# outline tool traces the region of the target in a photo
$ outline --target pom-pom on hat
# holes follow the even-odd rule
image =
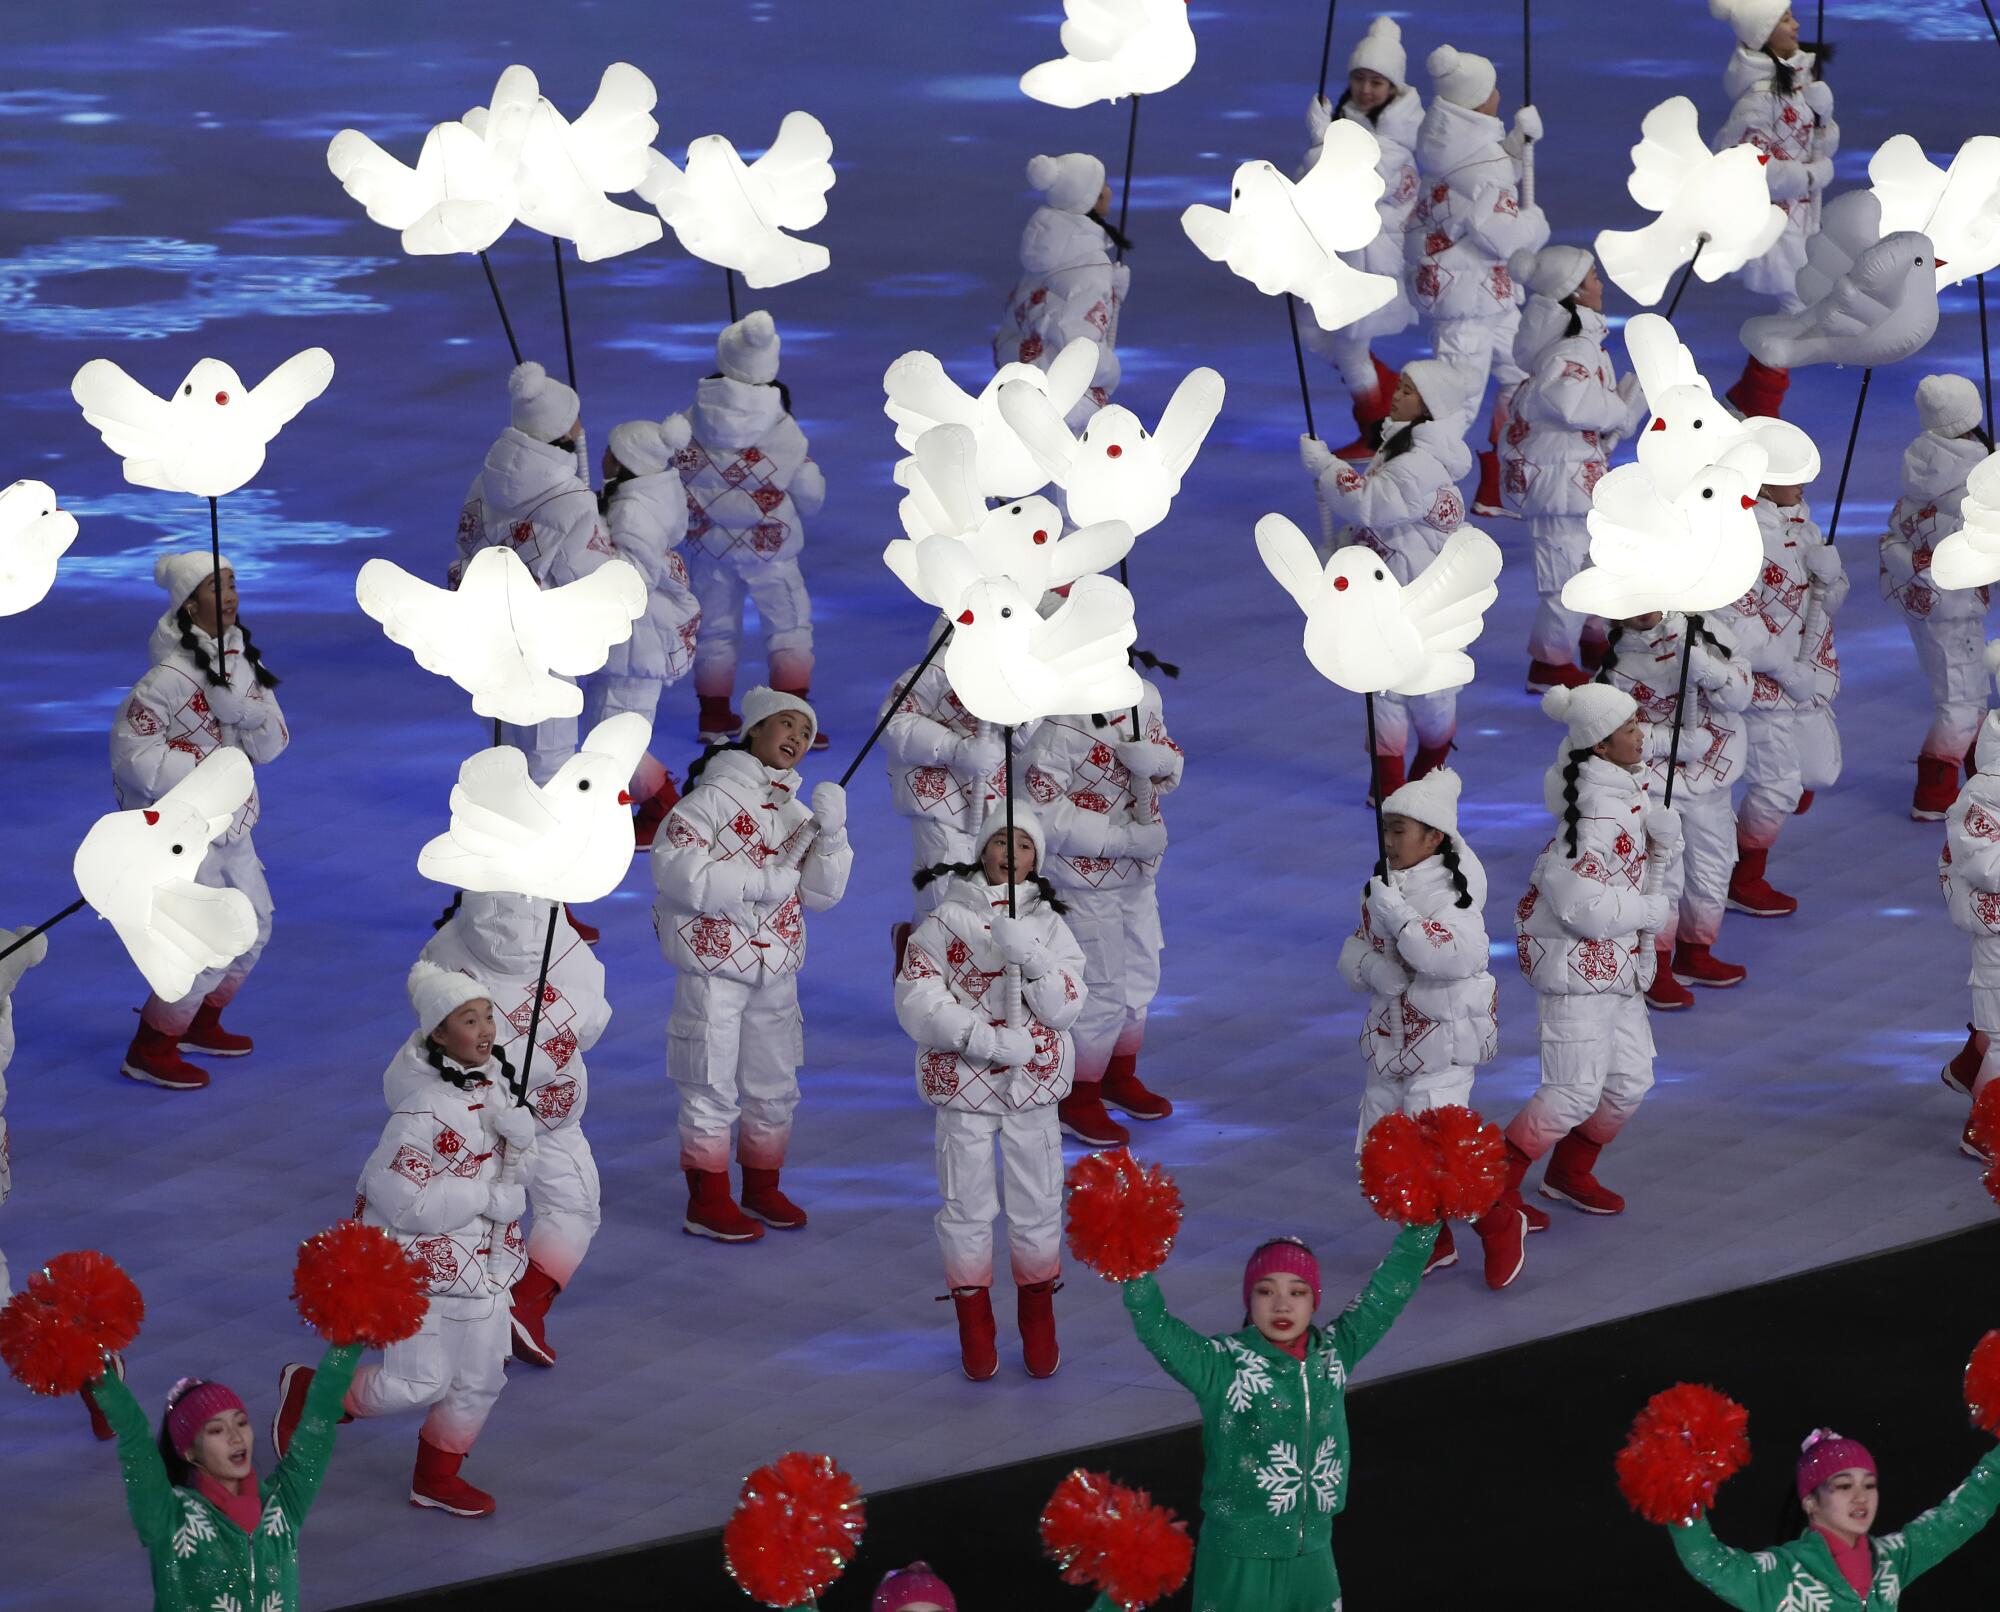
[[[1084,214],[1094,207],[1102,192],[1105,182],[1105,167],[1100,159],[1088,153],[1072,152],[1060,156],[1038,155],[1029,160],[1026,170],[1027,183],[1043,194],[1046,205],[1059,211]]]
[[[1242,1287],[1245,1310],[1249,1309],[1253,1291],[1258,1281],[1267,1276],[1278,1274],[1297,1276],[1307,1283],[1311,1291],[1315,1310],[1321,1302],[1321,1281],[1319,1263],[1311,1250],[1296,1238],[1284,1237],[1266,1243],[1253,1253],[1246,1265]]]
[[[1438,767],[1421,777],[1404,784],[1384,798],[1382,805],[1384,814],[1398,814],[1412,819],[1456,839],[1458,832],[1458,803],[1461,792],[1461,782],[1457,772],[1447,767]]]
[[[640,420],[623,422],[611,430],[608,441],[613,457],[635,476],[661,473],[671,465],[674,457],[690,440],[690,427],[686,417],[675,415],[663,422]]]
[[[1449,364],[1437,359],[1420,359],[1405,363],[1401,372],[1416,388],[1434,422],[1448,422],[1471,412],[1467,389],[1459,375]]]
[[[1710,15],[1731,25],[1739,44],[1750,50],[1761,50],[1790,6],[1790,0],[1709,0]]]
[[[171,609],[177,609],[188,601],[192,594],[213,575],[215,564],[214,556],[207,550],[179,552],[160,556],[154,566],[154,580],[168,595]],[[222,569],[233,570],[232,562],[225,553],[220,562]]]
[[[1593,683],[1574,688],[1555,685],[1544,694],[1541,703],[1544,714],[1568,727],[1567,748],[1588,750],[1612,735],[1635,715],[1638,706],[1629,694],[1608,684]]]
[[[742,700],[742,723],[737,737],[745,738],[758,723],[773,715],[786,711],[797,711],[803,713],[812,725],[812,732],[817,733],[817,717],[811,706],[803,699],[795,695],[763,686],[758,686],[747,691]]]
[[[1349,71],[1368,71],[1376,73],[1399,86],[1407,84],[1407,57],[1399,24],[1389,16],[1378,16],[1372,21],[1351,55],[1348,64]]]
[[[1857,1440],[1844,1437],[1829,1429],[1822,1428],[1814,1431],[1803,1443],[1796,1470],[1797,1493],[1801,1501],[1840,1472],[1858,1468],[1873,1473],[1877,1471],[1875,1460],[1865,1446]]]
[[[1538,251],[1520,250],[1511,255],[1507,264],[1512,278],[1535,294],[1558,301],[1570,296],[1580,288],[1595,260],[1586,249],[1570,245],[1551,244]]]
[[[1017,795],[1013,804],[1014,829],[1028,833],[1035,850],[1035,873],[1044,873],[1046,852],[1044,828],[1029,801]],[[1004,833],[1007,825],[1004,802],[996,802],[987,812],[975,846],[975,857],[983,857],[985,848],[994,836]],[[1018,867],[1016,873],[1017,883],[1021,876]]]
[[[766,310],[756,310],[725,328],[717,340],[718,364],[724,376],[744,384],[758,385],[772,383],[778,374],[780,342],[772,317]]]
[[[516,366],[509,376],[510,425],[535,441],[548,442],[564,435],[580,417],[579,396],[573,389],[551,376],[541,364],[529,360]]]
[[[1496,69],[1490,60],[1469,52],[1461,52],[1448,44],[1432,50],[1427,60],[1427,68],[1432,79],[1436,97],[1467,109],[1478,109],[1491,96],[1497,85]]]
[[[886,1575],[876,1590],[872,1603],[872,1612],[897,1612],[914,1605],[933,1604],[946,1612],[956,1612],[957,1606],[952,1590],[924,1562],[920,1561]]]
[[[174,1450],[184,1456],[209,1419],[233,1410],[247,1412],[247,1407],[235,1391],[220,1383],[182,1379],[168,1392],[166,1430]]]
[[[1941,437],[1951,438],[1962,437],[1981,423],[1983,415],[1979,389],[1967,378],[1953,374],[1935,374],[1923,378],[1916,387],[1915,399],[1921,423],[1925,430]]]
[[[491,1000],[493,993],[487,986],[465,973],[441,967],[426,960],[419,960],[411,969],[407,978],[407,991],[420,1028],[426,1035],[463,1004],[483,999]]]

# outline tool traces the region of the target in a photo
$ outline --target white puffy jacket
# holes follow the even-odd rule
[[[655,886],[654,923],[665,956],[676,968],[761,983],[768,977],[797,973],[805,954],[804,911],[825,911],[842,899],[853,857],[844,827],[831,833],[816,831],[808,804],[797,798],[798,773],[768,769],[746,750],[726,749],[715,753],[658,832],[650,859]]]
[[[1440,99],[1432,102],[1419,129],[1414,155],[1420,176],[1418,198],[1409,218],[1404,242],[1409,294],[1418,311],[1433,319],[1498,318],[1522,299],[1506,265],[1515,250],[1538,250],[1549,238],[1549,225],[1539,208],[1520,201],[1520,166],[1503,146],[1500,120]]]
[[[1832,178],[1832,160],[1839,147],[1839,128],[1833,117],[1832,89],[1811,78],[1813,56],[1801,50],[1788,59],[1798,86],[1790,94],[1778,94],[1773,79],[1775,64],[1767,52],[1738,45],[1725,69],[1724,88],[1734,103],[1714,142],[1717,152],[1748,142],[1768,157],[1765,169],[1771,201],[1788,215],[1788,226],[1765,255],[1748,263],[1741,272],[1746,286],[1765,295],[1794,296],[1796,275],[1806,260],[1805,242],[1818,231],[1823,195]]]
[[[633,476],[614,485],[606,500],[604,514],[616,552],[638,569],[650,588],[647,612],[634,622],[630,639],[611,648],[603,669],[609,675],[648,678],[670,685],[686,674],[692,664],[701,613],[678,549],[687,530],[687,497],[678,472],[672,470]]]
[[[1483,866],[1462,840],[1454,843],[1472,905],[1458,907],[1458,893],[1441,857],[1433,855],[1409,869],[1389,872],[1389,883],[1406,901],[1412,915],[1392,936],[1379,931],[1363,898],[1359,925],[1343,944],[1338,967],[1351,987],[1372,995],[1360,1040],[1362,1053],[1379,1075],[1402,1078],[1488,1062],[1497,1051],[1497,986],[1488,969],[1489,948],[1483,915],[1488,886]],[[1382,990],[1400,975],[1405,982],[1399,991]]]
[[[1120,382],[1121,369],[1113,341],[1117,318],[1129,288],[1130,266],[1113,260],[1112,242],[1104,230],[1085,214],[1044,205],[1031,215],[1020,240],[1022,274],[1011,291],[992,345],[996,368],[1017,361],[1045,369],[1068,342],[1084,337],[1099,343],[1097,368],[1078,409],[1087,411],[1106,405]]]
[[[383,1086],[391,1116],[357,1183],[362,1222],[384,1228],[428,1268],[432,1296],[472,1298],[507,1289],[526,1267],[526,1245],[516,1218],[504,1227],[505,1257],[488,1264],[491,1226],[486,1210],[500,1171],[500,1153],[486,1116],[490,1107],[510,1101],[496,1058],[468,1072],[464,1088],[443,1077],[427,1058],[425,1032],[413,1032],[384,1073]]]
[[[1973,963],[1968,983],[1981,989],[2000,989],[2000,777],[1984,771],[1970,775],[1946,815],[1946,840],[1939,860],[1939,876],[1951,920],[1972,938]]]
[[[1839,690],[1840,670],[1831,621],[1848,595],[1849,580],[1836,550],[1828,550],[1805,502],[1783,508],[1761,498],[1754,509],[1763,543],[1764,562],[1757,581],[1729,610],[1736,642],[1742,648],[1754,675],[1752,710],[1763,711],[1795,710],[1830,703]],[[1810,698],[1796,698],[1783,687],[1780,677],[1793,679],[1809,620],[1813,627],[1814,643],[1809,659],[1812,687]],[[1806,555],[1812,549],[1830,557],[1836,569],[1815,609]]]
[[[1022,1006],[1036,1050],[1028,1065],[1015,1067],[994,1063],[993,1031],[1008,1020],[1006,961],[990,933],[993,914],[1007,911],[1007,889],[976,876],[950,878],[943,898],[912,933],[894,989],[897,1021],[917,1044],[916,1077],[919,1093],[934,1106],[979,1112],[1017,1111],[1057,1102],[1071,1090],[1075,1061],[1070,1031],[1087,995],[1082,951],[1059,915],[1052,911],[1032,882],[1014,886],[1016,916],[1033,927],[1038,950],[1022,971]]]
[[[1743,714],[1752,702],[1754,681],[1749,659],[1736,645],[1725,613],[1704,619],[1704,630],[1726,653],[1697,640],[1689,659],[1687,685],[1691,703],[1680,734],[1674,798],[1719,789],[1726,793],[1742,775],[1748,749]],[[1612,648],[1606,681],[1632,695],[1646,729],[1647,790],[1663,797],[1679,683],[1686,617],[1678,612],[1666,612],[1651,629],[1624,627]]]
[[[1347,526],[1336,538],[1336,545],[1361,544],[1382,555],[1399,582],[1407,583],[1441,550],[1446,538],[1463,524],[1467,509],[1457,484],[1472,468],[1472,453],[1452,424],[1426,421],[1414,425],[1414,446],[1391,458],[1387,447],[1401,436],[1399,428],[1388,424],[1389,440],[1361,470],[1336,462],[1319,475],[1319,491],[1332,513]]]
[[[275,760],[286,748],[290,736],[274,691],[260,685],[244,653],[240,628],[227,628],[223,638],[229,682],[227,693],[218,702],[234,720],[224,723],[210,704],[211,690],[192,653],[182,646],[174,611],[161,616],[148,640],[151,668],[134,687],[111,726],[110,751],[114,793],[121,810],[150,807],[216,749],[234,745],[259,765]],[[246,835],[261,813],[255,786],[217,843],[228,843]],[[212,663],[215,657],[215,640],[197,631],[195,636]]]
[[[1372,119],[1349,99],[1337,112],[1341,119],[1358,123],[1372,134],[1381,150],[1376,167],[1386,186],[1376,205],[1382,223],[1379,235],[1358,251],[1340,254],[1343,261],[1362,271],[1386,276],[1398,282],[1397,296],[1384,307],[1343,328],[1349,334],[1369,341],[1402,331],[1416,320],[1416,311],[1409,298],[1403,238],[1417,200],[1420,181],[1413,152],[1424,117],[1423,102],[1414,87],[1405,85]],[[1317,163],[1331,117],[1317,96],[1308,109],[1311,141],[1299,168],[1300,179]]]
[[[590,574],[617,553],[599,515],[596,496],[579,468],[577,455],[508,427],[493,444],[462,505],[458,530],[458,557],[448,578],[454,588],[473,554],[486,547],[511,546],[542,588],[561,586]]]
[[[1098,727],[1091,716],[1056,716],[1041,723],[1026,750],[1025,786],[1041,817],[1048,849],[1047,877],[1058,890],[1101,890],[1141,883],[1156,878],[1161,856],[1133,856],[1130,829],[1163,822],[1157,799],[1179,787],[1185,755],[1164,727],[1161,697],[1153,683],[1143,679],[1139,715],[1143,739],[1134,746],[1130,709],[1106,714],[1106,726]]]
[[[699,381],[695,406],[685,415],[692,438],[674,458],[687,498],[687,538],[707,557],[741,566],[795,558],[804,544],[802,516],[814,515],[823,505],[827,488],[819,468],[809,457],[807,439],[785,406],[776,383],[756,385],[717,375]]]
[[[1939,621],[1983,620],[1989,601],[1989,588],[1950,590],[1933,581],[1929,567],[1936,544],[1961,527],[1966,478],[1989,454],[1977,439],[1945,438],[1925,430],[1909,445],[1902,462],[1901,496],[1890,513],[1888,529],[1880,541],[1879,564],[1882,596],[1896,601],[1914,620]]]
[[[1587,516],[1593,492],[1618,441],[1636,431],[1647,415],[1644,398],[1634,379],[1627,375],[1621,395],[1615,365],[1603,346],[1609,329],[1601,313],[1581,306],[1574,311],[1582,326],[1576,336],[1563,336],[1572,313],[1557,300],[1537,295],[1529,299],[1514,346],[1515,362],[1529,377],[1515,392],[1503,453],[1507,492],[1526,516]]]

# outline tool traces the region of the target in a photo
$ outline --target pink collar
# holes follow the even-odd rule
[[[1865,1605],[1869,1597],[1873,1578],[1871,1542],[1865,1535],[1850,1545],[1844,1545],[1827,1529],[1816,1523],[1812,1527],[1827,1547],[1837,1569]]]
[[[199,1468],[193,1468],[191,1487],[246,1534],[254,1535],[258,1527],[262,1509],[254,1467],[241,1483],[241,1493],[232,1494],[227,1487]]]

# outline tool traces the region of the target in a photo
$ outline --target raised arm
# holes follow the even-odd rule
[[[107,1371],[89,1386],[91,1395],[115,1434],[130,1515],[141,1543],[150,1548],[166,1542],[181,1522],[181,1509],[165,1469],[153,1429],[142,1407],[117,1372]]]
[[[309,1386],[301,1419],[267,1489],[267,1499],[274,1499],[295,1535],[302,1526],[314,1500],[331,1456],[344,1397],[360,1359],[361,1345],[328,1347]]]
[[[1232,1370],[1221,1347],[1169,1313],[1155,1278],[1149,1274],[1121,1284],[1122,1298],[1140,1342],[1170,1376],[1195,1395],[1205,1405]]]
[[[1401,1227],[1386,1258],[1378,1265],[1367,1287],[1351,1301],[1331,1330],[1332,1344],[1344,1366],[1351,1370],[1382,1338],[1414,1294],[1439,1231],[1437,1224]]]

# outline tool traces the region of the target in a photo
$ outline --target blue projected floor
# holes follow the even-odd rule
[[[184,1371],[239,1384],[262,1425],[281,1363],[311,1351],[284,1297],[295,1242],[341,1214],[381,1122],[378,1074],[406,1030],[401,980],[441,900],[413,871],[416,848],[440,826],[457,759],[482,741],[455,688],[421,673],[353,608],[352,575],[370,554],[441,573],[463,489],[504,416],[506,346],[474,264],[405,258],[341,196],[322,159],[328,136],[352,123],[409,156],[425,126],[483,100],[502,66],[521,59],[572,109],[619,56],[655,75],[669,150],[713,129],[754,148],[795,105],[821,116],[837,146],[827,275],[772,293],[792,393],[832,492],[809,536],[829,777],[920,645],[924,619],[875,559],[896,525],[878,377],[901,350],[926,345],[975,388],[1014,264],[1027,156],[1085,146],[1117,163],[1125,108],[1059,114],[1019,98],[1013,75],[1053,50],[1055,7],[762,3],[278,7],[187,3],[171,25],[108,3],[8,8],[0,29],[0,316],[10,408],[0,475],[48,478],[85,523],[53,597],[4,630],[10,923],[61,908],[72,847],[109,801],[104,735],[157,615],[151,556],[205,538],[197,504],[128,487],[67,396],[73,370],[101,354],[161,389],[210,352],[252,378],[316,342],[340,369],[223,514],[248,618],[284,686],[296,741],[262,781],[277,939],[233,1017],[260,1045],[197,1097],[142,1090],[115,1075],[140,990],[107,931],[71,922],[16,998],[21,1050],[9,1074],[16,1188],[0,1226],[17,1274],[59,1248],[103,1247],[135,1273],[150,1307],[130,1373],[149,1406]],[[930,1125],[888,1005],[887,926],[906,910],[906,838],[872,764],[855,788],[856,881],[846,905],[813,923],[806,1092],[789,1183],[814,1217],[810,1231],[733,1249],[684,1238],[661,1034],[671,987],[650,935],[644,867],[598,909],[617,1016],[597,1055],[589,1129],[604,1171],[605,1231],[551,1324],[562,1365],[515,1375],[467,1471],[500,1497],[500,1524],[475,1527],[404,1504],[414,1424],[346,1428],[303,1552],[307,1604],[319,1608],[719,1523],[745,1470],[790,1446],[833,1451],[872,1489],[1182,1422],[1190,1407],[1137,1348],[1112,1292],[1078,1272],[1058,1304],[1065,1369],[1031,1384],[1011,1356],[987,1386],[959,1377],[933,1241]],[[1190,757],[1162,893],[1171,948],[1146,1067],[1182,1110],[1139,1142],[1178,1174],[1192,1212],[1165,1283],[1191,1319],[1227,1325],[1245,1249],[1279,1229],[1315,1240],[1334,1296],[1355,1285],[1387,1241],[1351,1186],[1357,1011],[1331,969],[1369,853],[1357,709],[1308,672],[1295,612],[1253,557],[1251,523],[1270,507],[1312,523],[1283,310],[1194,253],[1174,221],[1188,201],[1220,202],[1238,160],[1297,158],[1322,9],[1253,0],[1192,10],[1203,56],[1190,80],[1141,114],[1123,400],[1150,420],[1187,368],[1215,364],[1231,394],[1173,516],[1133,558],[1145,642],[1186,668],[1169,710]],[[1841,624],[1848,777],[1782,840],[1772,872],[1806,904],[1783,925],[1731,917],[1718,951],[1751,967],[1749,986],[1658,1025],[1660,1086],[1606,1165],[1633,1208],[1611,1224],[1563,1216],[1503,1297],[1462,1268],[1432,1282],[1368,1368],[1398,1372],[1943,1232],[1990,1215],[1934,1071],[1963,1023],[1965,949],[1936,900],[1937,831],[1905,820],[1924,697],[1900,620],[1875,596],[1873,551],[1922,372],[1978,366],[1971,293],[1954,291],[1928,354],[1876,378],[1841,542],[1858,584]],[[1564,240],[1641,221],[1621,188],[1643,107],[1685,90],[1715,126],[1728,37],[1699,0],[1647,7],[1537,6],[1542,199]],[[1506,913],[1547,830],[1537,785],[1553,734],[1518,686],[1532,596],[1521,528],[1499,525],[1510,560],[1462,712],[1467,832],[1491,870],[1504,1031],[1475,1100],[1503,1118],[1534,1085],[1533,1002],[1507,959]],[[110,1449],[89,1442],[80,1408],[7,1391],[0,1406],[0,1606],[83,1612],[145,1594]],[[687,403],[725,311],[720,273],[667,245],[568,272],[589,432]],[[1980,128],[1971,81],[2000,63],[1970,5],[1838,5],[1844,182],[1895,131],[1944,152]],[[548,245],[516,229],[494,259],[527,347],[553,366],[561,354]],[[1443,38],[1496,56],[1510,106],[1520,91],[1513,9],[1451,4],[1409,25],[1412,64]],[[1681,326],[1718,383],[1738,368],[1734,324],[1762,307],[1733,286],[1691,287]],[[1789,409],[1838,459],[1858,375],[1802,372]],[[665,702],[663,755],[692,753],[691,690]],[[1346,437],[1331,375],[1315,371],[1323,433]],[[1365,13],[1343,7],[1336,71]]]

